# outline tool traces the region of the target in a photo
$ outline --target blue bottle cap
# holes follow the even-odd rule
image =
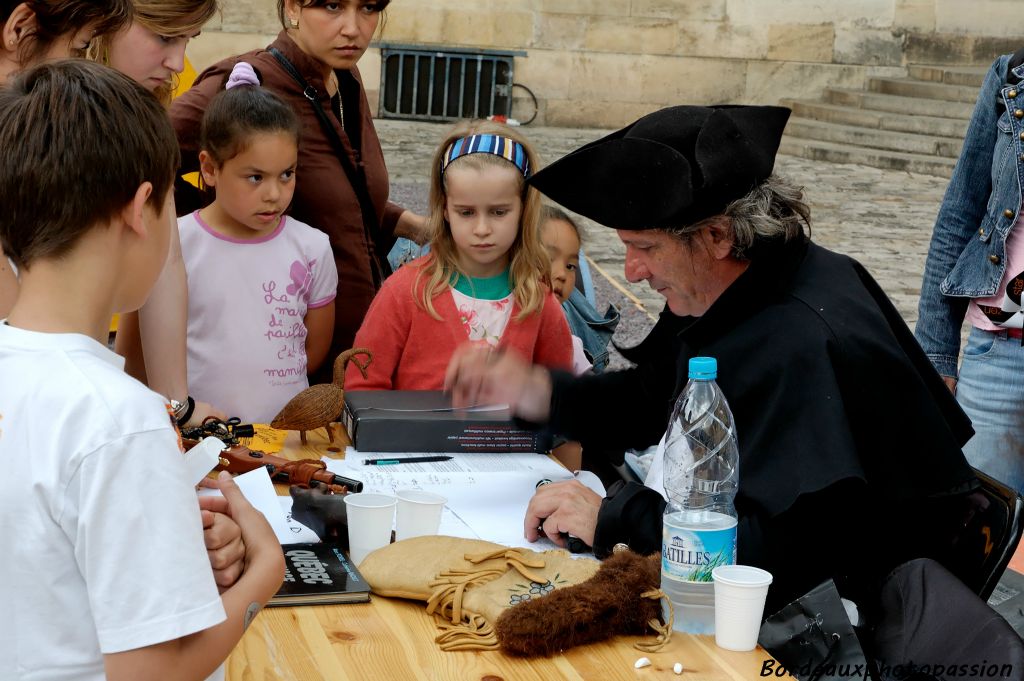
[[[689,359],[688,368],[688,375],[690,379],[709,380],[713,380],[717,378],[717,360],[712,357],[693,357]]]

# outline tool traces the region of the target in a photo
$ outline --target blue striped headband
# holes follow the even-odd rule
[[[516,166],[526,178],[530,177],[531,171],[527,154],[522,144],[507,137],[493,134],[477,134],[455,140],[447,149],[442,157],[440,171],[442,176],[449,165],[457,158],[476,153],[483,153],[495,155],[504,158]]]

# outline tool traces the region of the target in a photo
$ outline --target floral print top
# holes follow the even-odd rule
[[[507,270],[497,276],[486,278],[471,277],[460,275],[453,277],[451,292],[463,326],[470,341],[482,341],[493,347],[497,346],[510,319],[514,301],[510,274]]]
[[[456,307],[459,312],[460,320],[467,334],[470,341],[481,341],[485,342],[493,347],[497,346],[510,318],[514,300],[511,293],[498,300],[486,300],[473,298],[453,288],[452,293]]]

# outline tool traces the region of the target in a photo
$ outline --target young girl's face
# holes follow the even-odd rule
[[[229,236],[245,239],[251,239],[270,234],[278,225],[294,194],[297,157],[297,144],[293,135],[284,131],[254,133],[244,150],[218,167],[206,151],[200,153],[201,168],[204,180],[208,186],[215,187],[216,198],[212,207],[216,207],[217,227]]]
[[[473,277],[491,277],[499,275],[509,266],[511,249],[519,230],[523,206],[520,191],[519,171],[510,164],[506,167],[502,165],[488,165],[481,169],[454,166],[445,172],[447,187],[444,215],[449,225],[456,248],[459,265],[466,274]]]
[[[541,240],[549,255],[551,263],[551,274],[552,290],[560,302],[565,302],[570,296],[576,284],[576,275],[579,265],[579,252],[581,244],[575,229],[569,223],[559,219],[549,219],[543,225],[541,233]]]
[[[137,22],[133,22],[129,27],[116,35],[111,42],[109,54],[110,66],[130,77],[144,87],[152,91],[169,82],[174,75],[183,72],[185,49],[188,41],[197,35],[159,35]]]

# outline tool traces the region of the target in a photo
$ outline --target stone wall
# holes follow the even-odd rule
[[[393,0],[380,40],[386,42],[525,50],[528,56],[515,59],[515,80],[529,87],[539,99],[539,124],[615,127],[656,108],[673,103],[773,103],[783,98],[814,98],[827,85],[858,88],[872,75],[904,75],[906,63],[988,63],[995,54],[1014,49],[1020,41],[1018,16],[1024,13],[1021,0]],[[223,12],[189,48],[189,56],[200,69],[215,59],[266,44],[278,29],[274,0],[221,0]],[[359,65],[374,103],[380,77],[379,52],[372,50]],[[512,115],[525,115],[521,100]]]

